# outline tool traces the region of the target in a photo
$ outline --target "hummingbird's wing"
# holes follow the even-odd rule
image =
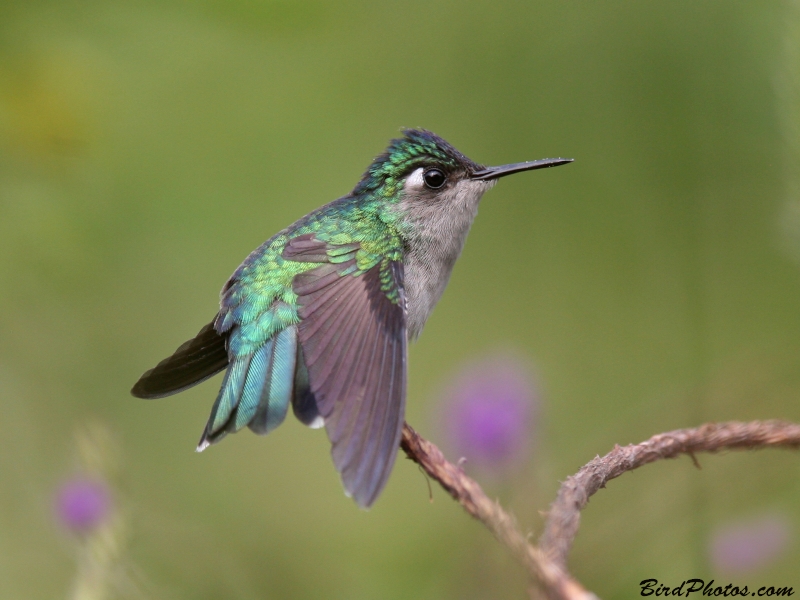
[[[131,391],[136,397],[155,398],[177,393],[208,378],[228,367],[198,447],[199,451],[246,426],[258,434],[266,434],[284,421],[290,402],[298,419],[312,426],[323,420],[332,446],[332,456],[348,494],[364,507],[371,506],[384,486],[396,457],[403,422],[406,387],[406,321],[402,263],[365,250],[359,242],[335,243],[318,240],[313,233],[305,233],[283,241],[277,237],[267,241],[240,266],[223,289],[220,312],[213,323],[203,328],[196,337],[179,347],[174,354],[143,375]]]
[[[403,421],[406,390],[406,348],[407,342],[402,262],[382,258],[363,271],[357,260],[358,244],[338,246],[316,240],[311,233],[290,240],[283,252],[284,259],[324,263],[293,278],[292,288],[298,297],[300,322],[297,327],[310,389],[332,445],[332,457],[348,494],[362,507],[369,507],[379,495],[387,480],[398,451]]]

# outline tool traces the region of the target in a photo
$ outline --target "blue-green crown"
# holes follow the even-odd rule
[[[405,129],[401,138],[393,139],[384,153],[375,158],[353,191],[353,196],[370,192],[377,192],[386,197],[392,197],[399,191],[403,177],[417,168],[434,165],[450,169],[463,168],[471,170],[480,170],[479,166],[461,153],[446,141],[432,132],[421,129]]]

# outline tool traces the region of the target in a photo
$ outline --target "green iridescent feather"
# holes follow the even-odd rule
[[[220,313],[215,326],[220,333],[227,331],[235,324],[240,326],[239,333],[228,348],[235,354],[249,353],[285,327],[298,323],[296,308],[297,298],[290,285],[296,275],[320,265],[316,263],[302,263],[284,259],[282,254],[289,239],[304,234],[314,234],[317,239],[335,246],[361,245],[356,254],[357,268],[346,274],[358,276],[380,263],[384,264],[381,277],[383,290],[392,301],[397,301],[397,291],[391,289],[385,265],[390,261],[402,261],[402,232],[407,225],[398,208],[403,177],[416,168],[433,163],[451,165],[469,160],[441,139],[426,131],[406,130],[405,137],[393,140],[385,153],[375,159],[351,194],[318,209],[267,241],[253,252],[233,275],[223,291]],[[344,262],[350,254],[333,248],[328,251],[331,262]]]

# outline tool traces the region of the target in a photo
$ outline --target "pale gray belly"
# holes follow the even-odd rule
[[[404,271],[407,308],[407,322],[408,336],[410,340],[415,339],[421,332],[434,307],[441,297],[448,282],[454,265],[460,251],[459,247],[457,252],[453,252],[446,256],[438,252],[409,252],[404,259],[405,267]]]

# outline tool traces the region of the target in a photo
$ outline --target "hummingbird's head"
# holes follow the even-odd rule
[[[426,183],[430,191],[435,192],[482,168],[465,156],[443,139],[431,132],[419,129],[405,129],[403,137],[392,140],[384,153],[375,158],[353,191],[354,195],[375,192],[387,199],[398,199],[408,179]]]
[[[374,160],[354,190],[352,195],[374,194],[390,201],[401,201],[405,212],[411,211],[421,218],[436,213],[442,214],[462,210],[474,213],[482,194],[492,187],[500,177],[523,171],[561,165],[572,161],[572,159],[550,159],[492,167],[485,167],[476,163],[464,155],[442,138],[429,131],[420,129],[405,129],[402,137],[391,141],[386,151]]]

